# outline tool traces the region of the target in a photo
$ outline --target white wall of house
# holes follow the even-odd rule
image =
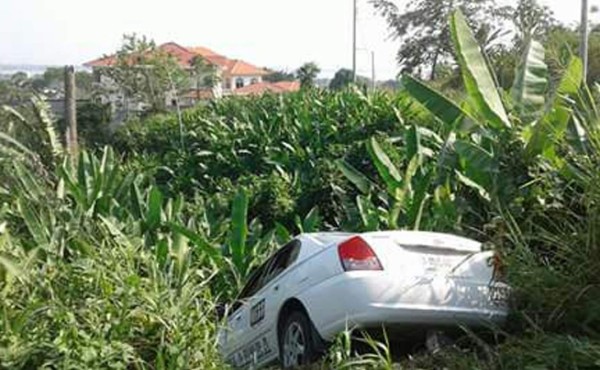
[[[192,89],[196,89],[199,83],[202,86],[205,81],[205,79],[211,75],[211,72],[204,73],[197,76],[192,73],[192,71],[190,71],[189,88]],[[217,81],[222,81],[223,79],[223,74],[221,70],[217,69],[215,72],[216,77]],[[219,85],[219,83],[216,84]]]
[[[252,84],[255,83],[261,83],[262,81],[262,76],[232,76],[229,81],[231,88],[231,90],[235,90],[237,85],[236,84],[237,80],[239,79],[243,81],[243,86],[247,86]]]
[[[223,95],[223,88],[221,84],[219,83],[217,83],[213,88],[213,96],[216,98],[221,98]]]
[[[118,85],[109,77],[102,73],[98,70],[94,70],[95,82],[100,89],[104,92],[99,98],[100,102],[104,104],[110,103],[113,107],[121,105],[125,103],[125,98],[123,93]]]
[[[94,67],[95,84],[100,85],[105,94],[99,97],[100,102],[105,104],[110,103],[114,110],[124,109],[128,111],[141,111],[147,108],[143,104],[127,102],[125,96],[118,85],[108,76],[100,72],[102,67]],[[181,104],[189,103],[178,96],[188,91],[180,91],[177,93],[174,91],[167,91],[165,98],[165,106],[172,107],[175,100],[179,99]],[[198,81],[200,81],[201,88],[206,88],[201,84],[205,76],[199,76],[197,81],[195,77],[190,78],[188,86],[189,90],[195,90],[198,86]],[[222,83],[216,83],[212,90],[214,98],[220,98],[224,95]],[[221,70],[217,70],[219,80],[223,79]],[[194,99],[190,99],[191,103],[187,105],[193,105]]]

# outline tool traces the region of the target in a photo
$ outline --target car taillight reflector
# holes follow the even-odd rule
[[[502,259],[498,253],[496,253],[488,260],[488,264],[492,267],[493,267],[493,271],[492,280],[495,281],[504,281],[505,279],[505,266],[502,260]]]
[[[356,236],[349,239],[338,245],[338,252],[342,266],[345,271],[370,270],[383,270],[383,269],[376,255],[370,246],[360,237]]]

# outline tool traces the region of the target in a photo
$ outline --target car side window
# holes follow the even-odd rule
[[[260,288],[260,284],[265,271],[268,266],[268,261],[262,265],[251,273],[248,281],[238,296],[236,300],[233,304],[231,311],[232,314],[240,307],[241,307],[244,301],[245,300],[255,294]]]
[[[261,288],[266,285],[286,270],[297,258],[299,254],[301,246],[301,242],[295,239],[283,247],[281,249],[276,255],[274,255],[269,265],[261,284]]]
[[[280,274],[297,259],[300,251],[301,242],[297,240],[293,240],[282,248],[258,268],[250,274],[250,277],[232,307],[231,313],[236,312],[242,305],[244,301],[254,295],[263,287]]]

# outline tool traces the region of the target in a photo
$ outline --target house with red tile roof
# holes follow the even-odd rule
[[[200,58],[213,68],[219,82],[211,88],[202,88],[195,86],[190,86],[189,91],[179,92],[178,97],[181,101],[181,105],[190,105],[198,101],[230,95],[253,95],[267,93],[285,93],[299,90],[299,82],[284,82],[272,83],[263,81],[263,77],[271,73],[267,69],[259,67],[245,61],[237,59],[231,59],[205,47],[200,46],[190,47],[185,47],[173,42],[169,42],[156,47],[160,50],[174,57],[182,68],[192,71],[195,60]],[[100,71],[104,68],[110,68],[116,64],[117,60],[116,55],[110,55],[87,62],[83,65],[91,68],[95,71]]]

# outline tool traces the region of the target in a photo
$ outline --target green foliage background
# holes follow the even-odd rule
[[[332,92],[307,88],[297,94],[225,99],[183,112],[183,131],[173,114],[157,115],[125,124],[111,139],[111,146],[87,150],[68,158],[43,102],[35,102],[29,118],[5,106],[5,125],[0,142],[0,369],[219,369],[225,367],[217,353],[215,334],[219,324],[212,313],[217,302],[233,298],[253,268],[296,233],[323,230],[371,231],[385,229],[411,229],[445,231],[477,238],[501,255],[507,279],[514,289],[511,317],[506,328],[498,329],[494,340],[486,342],[466,331],[463,343],[434,355],[418,354],[395,365],[387,346],[368,340],[375,352],[362,357],[353,353],[342,333],[320,366],[324,368],[406,368],[589,369],[600,367],[600,219],[599,215],[600,119],[596,92],[582,82],[581,61],[570,57],[556,81],[542,46],[529,37],[509,95],[500,89],[475,38],[461,13],[454,13],[450,27],[465,92],[450,98],[412,76],[402,76],[402,93],[364,92],[353,88]]]

